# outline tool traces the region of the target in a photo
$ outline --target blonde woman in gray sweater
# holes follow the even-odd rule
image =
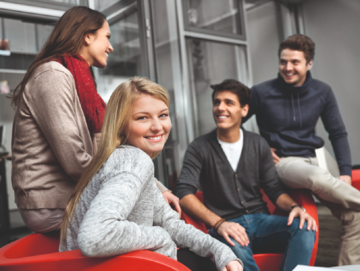
[[[113,93],[108,104],[98,151],[83,174],[74,191],[67,206],[61,228],[61,236],[60,251],[80,249],[84,255],[91,257],[101,257],[118,255],[138,250],[151,250],[180,261],[189,267],[194,268],[193,263],[188,263],[187,259],[192,258],[201,263],[199,270],[222,270],[243,271],[242,263],[227,246],[180,220],[177,213],[171,209],[162,196],[154,181],[154,168],[152,160],[162,151],[171,129],[171,121],[169,115],[169,94],[163,87],[147,79],[139,77],[134,77],[120,85]]]

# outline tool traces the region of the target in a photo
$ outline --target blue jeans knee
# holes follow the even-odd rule
[[[300,227],[300,220],[297,216],[293,221],[289,229],[293,240],[296,237],[297,242],[301,242],[301,243],[297,244],[305,249],[312,249],[316,239],[316,232],[311,229],[307,231],[307,221],[305,221],[303,226],[301,230],[299,227]]]

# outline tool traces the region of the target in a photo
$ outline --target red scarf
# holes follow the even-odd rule
[[[97,92],[95,82],[93,77],[89,66],[85,59],[78,55],[74,56],[66,55],[53,60],[61,64],[70,71],[74,78],[76,88],[79,98],[84,115],[91,135],[95,133],[100,133],[105,115],[106,109],[106,104]]]

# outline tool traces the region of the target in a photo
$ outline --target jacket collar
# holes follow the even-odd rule
[[[310,71],[308,71],[306,75],[306,79],[303,85],[299,86],[294,86],[290,84],[287,84],[282,77],[278,73],[277,83],[281,91],[284,92],[291,94],[302,94],[307,92],[310,88],[311,83],[312,81],[312,77]]]

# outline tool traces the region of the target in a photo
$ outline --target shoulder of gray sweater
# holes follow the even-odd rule
[[[148,177],[153,177],[154,173],[154,166],[152,161],[149,155],[148,155],[140,149],[129,145],[122,145],[114,150],[102,167],[98,173],[103,180],[107,179],[125,172],[133,174],[140,179],[152,179]]]

